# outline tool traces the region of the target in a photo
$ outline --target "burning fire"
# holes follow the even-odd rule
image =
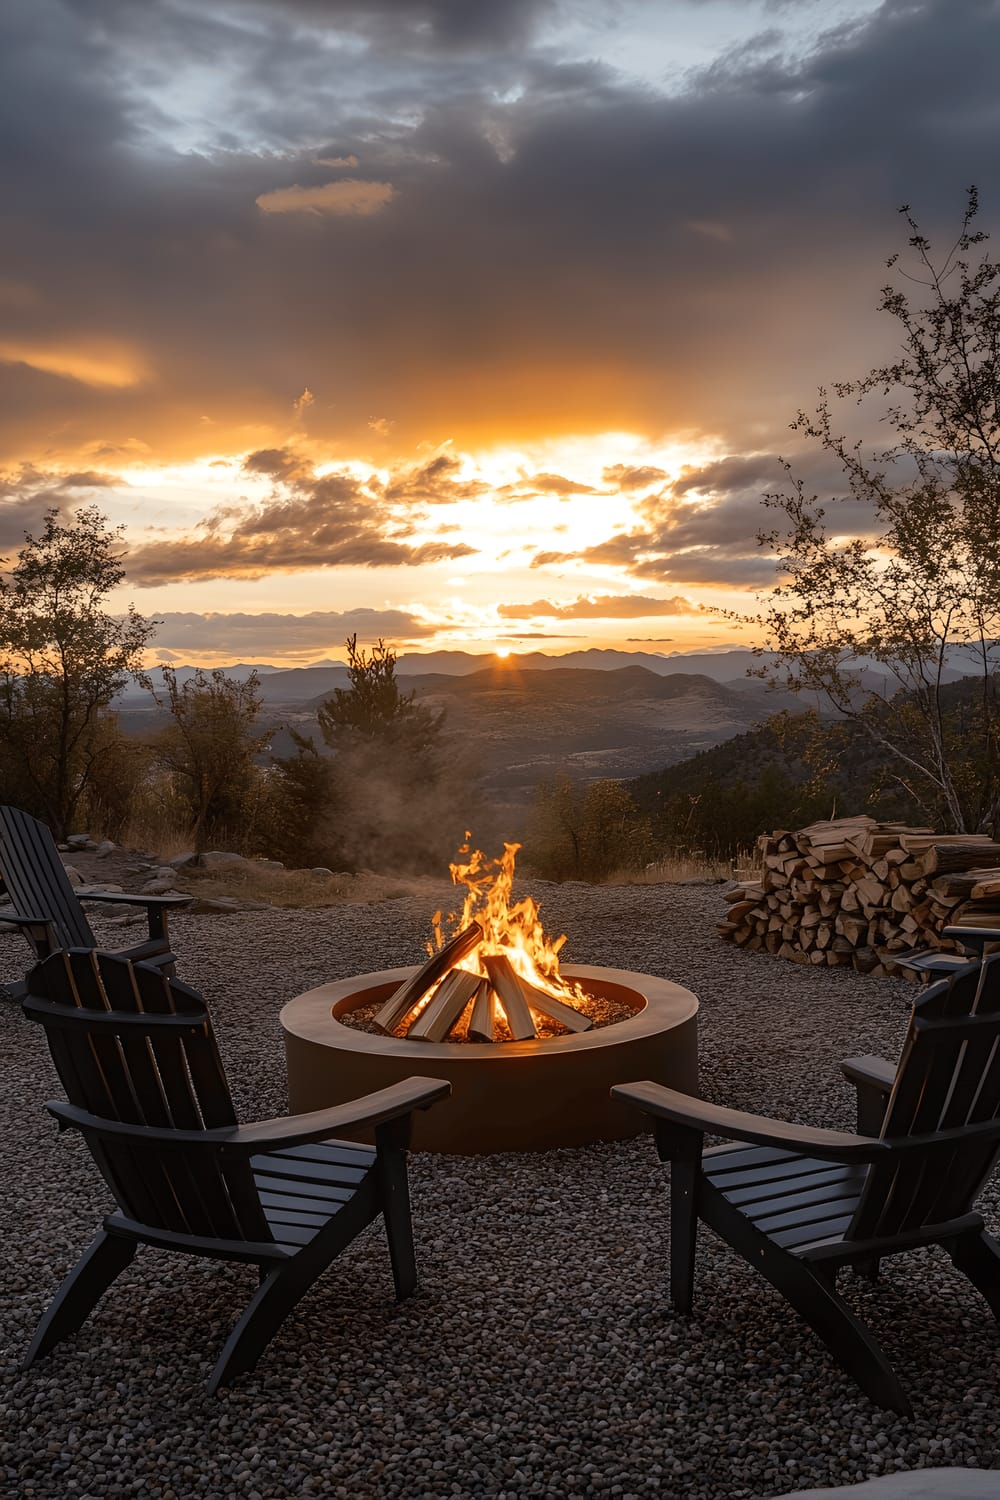
[[[454,965],[486,977],[483,959],[488,955],[504,955],[522,979],[538,989],[570,1004],[587,997],[579,985],[566,980],[560,975],[558,954],[566,941],[565,933],[551,940],[541,925],[538,903],[529,895],[512,905],[511,900],[516,854],[522,845],[505,842],[503,856],[489,860],[481,850],[471,848],[469,832],[456,860],[448,865],[454,885],[467,888],[461,913],[450,913],[447,919],[451,938],[474,922],[481,927],[483,936],[475,947]],[[434,942],[426,944],[429,956],[442,948],[446,939],[442,924],[443,914],[439,909],[433,916]]]
[[[427,944],[428,961],[392,993],[372,1019],[376,1030],[399,1035],[398,1028],[415,1040],[438,1041],[450,1036],[488,1042],[503,1039],[507,1032],[514,1040],[528,1040],[555,1029],[572,1032],[590,1029],[593,1019],[584,1011],[589,998],[580,986],[560,976],[558,955],[566,936],[551,940],[541,928],[538,905],[530,896],[512,904],[511,895],[518,844],[506,843],[502,857],[490,861],[480,850],[472,850],[469,833],[450,868],[453,884],[467,888],[462,911],[444,918],[439,910],[433,919],[434,941]],[[446,937],[443,920],[451,926]]]

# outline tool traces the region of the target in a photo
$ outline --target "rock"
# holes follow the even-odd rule
[[[228,913],[235,914],[243,909],[241,902],[236,897],[220,896],[216,897],[199,897],[193,900],[187,908],[188,913],[199,914],[217,914]]]
[[[276,873],[284,871],[286,867],[282,862],[274,860],[262,859],[251,861],[252,867],[256,871],[262,871],[268,873]]]
[[[318,879],[332,878],[333,872],[330,868],[319,866],[310,868],[308,872],[310,875]]]
[[[175,870],[196,867],[201,867],[203,863],[203,856],[193,851],[187,851],[166,862]]]
[[[105,839],[97,845],[95,852],[96,858],[101,859],[105,859],[116,851],[117,847],[113,840]]]
[[[175,890],[173,878],[173,871],[167,877],[158,874],[152,879],[147,881],[141,888],[141,895],[171,895],[184,894]]]
[[[201,866],[206,869],[213,870],[234,869],[248,867],[252,862],[237,854],[224,851],[208,851],[200,856]]]
[[[77,888],[78,894],[92,896],[104,893],[120,893],[124,890],[121,885],[108,882],[98,882],[85,884],[81,883]]]
[[[83,886],[85,882],[82,874],[75,866],[63,863],[65,870],[72,886],[77,887]]]
[[[90,834],[86,833],[81,834],[67,835],[66,844],[69,848],[78,849],[83,849],[88,848],[91,844]]]

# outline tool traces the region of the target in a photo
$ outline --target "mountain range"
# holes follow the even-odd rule
[[[741,691],[754,691],[761,686],[759,679],[748,677],[748,672],[775,666],[776,658],[768,652],[760,656],[745,648],[668,655],[597,648],[554,655],[538,651],[501,656],[453,651],[401,654],[396,661],[396,676],[409,679],[430,676],[463,677],[498,671],[514,679],[524,674],[579,671],[609,673],[639,667],[659,676],[694,674]],[[336,689],[349,686],[348,668],[345,663],[326,660],[303,667],[284,669],[265,663],[238,663],[221,668],[229,676],[242,681],[255,672],[259,675],[262,700],[268,704],[297,704],[328,696]],[[856,669],[863,686],[882,686],[885,671],[869,658],[859,658]],[[960,651],[955,650],[941,677],[951,682],[976,669],[974,662],[964,662]],[[131,709],[152,705],[144,688],[132,682],[120,698]],[[180,685],[195,676],[199,668],[181,664],[173,669]],[[149,675],[158,686],[159,670],[153,667]]]
[[[578,670],[608,672],[640,667],[659,675],[693,673],[736,686],[747,684],[747,670],[769,664],[774,658],[758,658],[747,649],[671,655],[594,648],[555,656],[539,651],[502,656],[454,651],[400,654],[396,662],[396,676],[410,678],[432,675],[465,676],[497,670],[513,676],[523,673]],[[239,663],[222,667],[227,676],[243,681],[256,671],[260,679],[261,698],[267,703],[298,703],[324,696],[349,685],[348,669],[345,663],[326,660],[301,668],[279,668],[266,663]],[[144,688],[133,682],[121,696],[131,709],[149,700]],[[194,677],[199,668],[180,664],[173,669],[180,685]],[[153,668],[149,673],[157,687],[161,681],[159,669]]]
[[[503,814],[515,836],[537,785],[564,773],[577,782],[647,776],[735,738],[782,709],[797,713],[815,704],[745,673],[763,662],[750,651],[738,650],[668,656],[614,651],[588,651],[553,657],[540,652],[504,658],[444,651],[401,656],[396,665],[402,687],[428,708],[445,711],[445,729],[453,754],[465,763],[480,786],[482,803]],[[350,684],[345,664],[328,662],[302,668],[282,669],[245,663],[225,669],[230,676],[244,678],[257,669],[272,755],[293,754],[291,729],[321,744],[316,710],[336,690]],[[137,689],[122,696],[122,724],[128,733],[145,734],[154,727],[156,711],[149,694]],[[184,683],[197,669],[177,667],[177,680]],[[859,673],[859,686],[870,685],[871,670]]]

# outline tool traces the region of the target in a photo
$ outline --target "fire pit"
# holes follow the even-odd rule
[[[557,954],[564,940],[547,939],[532,898],[510,904],[516,845],[507,845],[501,861],[487,861],[477,852],[451,867],[453,879],[468,889],[463,911],[450,919],[457,930],[446,942],[438,913],[430,958],[422,967],[387,970],[326,984],[294,999],[282,1011],[291,1109],[297,1113],[343,1102],[420,1073],[449,1079],[453,1095],[414,1121],[413,1148],[455,1153],[537,1150],[633,1136],[643,1128],[640,1117],[609,1097],[612,1084],[649,1078],[691,1093],[697,1090],[697,997],[662,978],[615,969],[579,966],[560,972]],[[626,1018],[596,1029],[587,1013],[595,1001],[614,1004]],[[368,1030],[343,1023],[352,1012],[375,1009]]]

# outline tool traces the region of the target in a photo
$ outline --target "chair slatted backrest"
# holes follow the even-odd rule
[[[881,1133],[885,1139],[925,1135],[993,1121],[1000,1117],[1000,954],[972,963],[931,986],[914,1006]],[[997,1157],[997,1141],[971,1136],[928,1153],[873,1165],[847,1237],[865,1239],[904,1234],[969,1212]]]
[[[142,1224],[188,1236],[272,1242],[248,1161],[209,1147],[167,1144],[149,1139],[145,1127],[200,1131],[238,1123],[205,1001],[198,992],[154,967],[88,948],[54,952],[32,970],[24,1012],[45,1027],[53,1061],[70,1102],[102,1121],[116,1121],[137,1127],[127,1135],[110,1138],[81,1127],[95,1158],[123,1213]]]
[[[0,805],[0,873],[17,913],[49,918],[53,922],[59,944],[64,947],[96,947],[96,939],[74,891],[50,831],[47,826],[16,807]]]

